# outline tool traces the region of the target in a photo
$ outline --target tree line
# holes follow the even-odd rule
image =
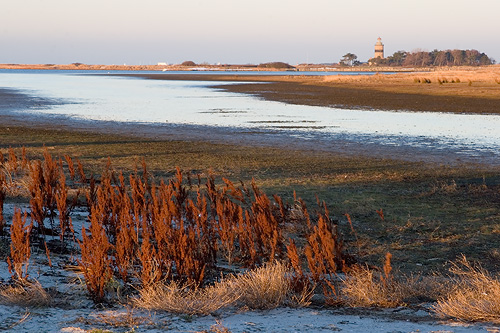
[[[376,65],[396,66],[417,67],[444,66],[482,66],[494,64],[495,60],[487,56],[486,54],[474,49],[468,50],[461,50],[457,49],[451,50],[438,50],[436,49],[432,51],[415,50],[411,52],[401,50],[396,52],[392,55],[385,58],[373,58],[369,60],[369,64]],[[340,61],[340,64],[347,65],[357,65],[361,64],[358,60],[356,62],[357,56],[351,53],[347,53]]]

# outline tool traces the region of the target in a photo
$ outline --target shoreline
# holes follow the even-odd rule
[[[318,72],[414,72],[416,68],[394,67],[350,66],[309,65],[296,65],[293,69],[279,68],[272,68],[258,67],[258,65],[227,64],[215,65],[203,65],[185,66],[180,64],[134,65],[115,65],[93,64],[74,63],[70,64],[0,64],[0,69],[43,70],[80,70],[127,71],[159,71],[157,72],[168,71],[218,72],[225,71],[229,72],[234,71],[259,72]],[[431,68],[419,68],[418,71],[431,71]]]
[[[433,85],[425,85],[413,83],[411,78],[420,76],[416,74],[374,75],[370,76],[364,75],[352,77],[331,76],[319,77],[291,76],[262,76],[242,75],[178,74],[109,74],[113,76],[127,76],[158,80],[230,81],[239,82],[232,85],[215,85],[211,87],[231,92],[253,95],[268,100],[291,104],[342,108],[347,109],[373,109],[387,111],[405,111],[500,114],[500,84],[494,82],[488,85],[478,82],[470,87],[468,81],[443,87],[437,83]],[[500,80],[500,69],[498,75]]]
[[[163,124],[86,120],[80,119],[76,120],[66,116],[23,115],[23,114],[8,113],[1,116],[0,127],[9,131],[9,127],[30,129],[75,131],[83,134],[88,133],[104,135],[115,135],[127,138],[136,138],[142,140],[164,141],[201,142],[217,145],[221,144],[240,147],[275,148],[292,153],[298,151],[315,154],[335,154],[347,158],[363,158],[415,163],[422,163],[439,166],[456,166],[465,165],[492,168],[500,167],[500,161],[493,157],[488,157],[484,154],[478,156],[461,154],[460,150],[452,149],[442,150],[404,145],[383,145],[376,142],[363,142],[361,137],[351,138],[349,136],[339,137],[334,140],[319,138],[313,140],[294,137],[288,133],[242,128],[220,127],[180,124]],[[1,144],[0,148],[9,148]]]
[[[13,112],[8,108],[3,108],[4,112],[0,123],[2,127],[15,126],[26,128],[39,128],[56,130],[62,128],[69,130],[107,134],[114,134],[156,140],[173,140],[222,144],[227,144],[239,146],[274,147],[291,151],[295,150],[334,153],[349,157],[364,156],[370,158],[388,159],[413,162],[421,162],[434,164],[457,165],[466,163],[475,165],[496,166],[500,164],[498,160],[492,157],[488,158],[485,154],[474,155],[462,155],[458,149],[436,150],[431,147],[416,147],[404,145],[383,145],[376,142],[368,143],[360,136],[339,135],[334,141],[319,137],[313,140],[295,137],[288,132],[284,133],[270,130],[259,130],[248,128],[216,127],[196,125],[161,124],[130,122],[96,121],[75,119],[65,116],[49,116],[37,114],[27,114]],[[13,90],[5,89],[0,89],[0,96],[6,97],[1,101],[10,100],[17,101],[19,109],[33,109],[50,107],[52,105],[64,103],[64,101],[51,100],[39,98]],[[249,93],[248,86],[252,86],[266,94],[276,94],[281,102],[284,97],[291,95],[282,95],[270,89],[275,84],[285,90],[288,86],[288,82],[267,84],[257,83],[244,83],[232,85],[213,86],[217,88],[240,93]],[[167,79],[186,79],[199,80],[199,76],[171,75]],[[217,76],[218,81],[232,81],[233,77]],[[238,76],[238,80],[245,82],[247,77]],[[264,82],[266,78],[255,78],[256,81]],[[152,77],[156,79],[164,79],[164,75]],[[303,86],[295,84],[295,88]],[[11,104],[9,108],[16,108]]]

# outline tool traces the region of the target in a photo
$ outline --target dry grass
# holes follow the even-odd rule
[[[500,280],[492,276],[480,266],[474,266],[464,256],[452,265],[451,271],[455,276],[453,281],[455,285],[451,292],[446,297],[440,298],[433,309],[440,317],[452,317],[460,320],[469,321],[485,321],[500,324]]]
[[[380,75],[345,75],[325,76],[323,79],[323,84],[338,84],[351,87],[364,88],[390,92],[454,96],[475,97],[499,99],[500,66],[488,66],[490,67],[472,68],[472,67],[445,69],[447,68],[437,69],[435,71],[422,73],[401,73],[388,75],[384,74]],[[317,84],[311,78],[309,80],[311,84]]]
[[[421,83],[434,83],[439,84],[440,80],[441,84],[454,83],[463,83],[467,84],[468,80],[475,82],[495,84],[499,82],[500,74],[500,67],[496,66],[478,68],[476,67],[469,67],[444,69],[437,69],[433,71],[422,73],[402,73],[386,75],[339,75],[325,76],[323,81],[328,82],[351,83],[355,82],[378,83],[398,83],[402,82]]]
[[[392,281],[387,286],[383,282],[382,276],[379,271],[374,271],[366,267],[359,266],[352,269],[352,270],[343,280],[341,291],[345,302],[348,306],[359,307],[368,307],[372,306],[387,307],[394,307],[400,305],[402,301],[401,285]]]
[[[407,275],[395,276],[392,272],[392,268],[390,264],[390,256],[386,256],[386,262],[381,270],[374,270],[364,266],[356,266],[351,269],[342,280],[340,291],[343,303],[349,306],[356,307],[370,307],[374,306],[387,308],[391,307],[404,306],[410,303],[419,303],[433,301],[443,296],[450,286],[442,277],[436,276],[429,276]]]
[[[182,285],[174,281],[167,283],[161,282],[145,288],[140,291],[140,296],[133,301],[135,306],[150,310],[156,310],[193,315],[207,315],[215,312],[222,308],[233,306],[240,296],[234,292],[232,279],[217,282],[212,286],[201,288],[197,288],[192,285]]]
[[[127,308],[127,312],[106,311],[108,312],[97,314],[95,322],[97,324],[102,324],[113,327],[118,328],[132,328],[139,326],[150,326],[155,325],[154,321],[152,320],[151,316],[140,316],[135,314],[133,310]]]
[[[0,287],[0,304],[9,305],[15,305],[23,307],[44,307],[49,306],[52,302],[52,298],[44,289],[38,281],[30,282],[25,281],[21,282],[17,282],[16,284],[2,287]]]
[[[197,288],[192,285],[182,285],[176,282],[161,282],[141,290],[139,297],[133,300],[135,306],[150,310],[157,310],[194,315],[208,315],[221,309],[233,306],[239,306],[251,309],[270,309],[282,306],[307,306],[313,290],[305,289],[297,294],[291,291],[290,270],[284,263],[274,262],[242,274],[230,277],[205,288]]]
[[[235,283],[236,291],[241,295],[240,299],[240,303],[252,309],[270,309],[285,305],[290,301],[290,296],[291,286],[289,278],[286,277],[290,272],[288,267],[282,263],[278,262],[269,263],[264,266],[248,272],[242,275],[238,276]]]

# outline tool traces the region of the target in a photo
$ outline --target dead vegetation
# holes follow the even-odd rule
[[[46,307],[51,305],[52,301],[51,297],[38,281],[15,281],[13,284],[9,285],[0,286],[0,304],[9,305],[15,305],[23,307]]]
[[[500,324],[500,280],[490,274],[480,266],[470,263],[464,255],[462,258],[452,264],[450,271],[452,274],[452,287],[446,296],[440,298],[434,307],[434,311],[441,317],[449,318],[450,317],[465,321],[482,321]]]
[[[13,280],[27,280],[31,241],[45,246],[47,257],[50,265],[50,252],[45,241],[48,235],[59,237],[62,245],[69,239],[75,239],[75,232],[71,223],[71,206],[85,199],[89,214],[87,223],[82,227],[79,240],[80,256],[77,260],[90,296],[97,303],[108,301],[107,287],[111,280],[120,280],[122,284],[132,284],[144,290],[148,288],[171,295],[180,293],[186,301],[192,293],[195,300],[202,296],[210,298],[216,288],[199,289],[208,286],[220,270],[218,264],[224,257],[230,266],[257,269],[238,277],[237,288],[246,291],[240,298],[245,298],[245,305],[250,308],[276,307],[291,295],[290,288],[293,273],[281,263],[270,264],[276,259],[286,260],[285,224],[292,210],[276,195],[271,199],[252,182],[250,189],[243,185],[237,187],[227,179],[223,179],[223,185],[216,185],[214,176],[207,175],[205,185],[197,175],[197,184],[193,184],[192,176],[178,169],[174,178],[166,182],[155,183],[151,181],[145,163],[141,174],[137,171],[129,176],[128,183],[121,173],[113,172],[110,162],[97,182],[94,176],[87,177],[80,165],[80,184],[75,182],[74,162],[66,155],[66,166],[61,158],[57,163],[45,150],[43,160],[25,161],[18,171],[28,169],[30,196],[30,225],[27,212],[16,211],[10,228],[11,240],[11,253],[8,260]],[[325,207],[315,222],[306,212],[298,223],[304,223],[310,244],[305,247],[307,255],[298,261],[306,260],[311,267],[317,267],[312,280],[319,282],[321,274],[332,274],[341,269],[345,261],[340,236]],[[298,294],[286,301],[288,305],[307,303],[307,293],[296,287]],[[67,181],[78,187],[75,197],[69,199]],[[320,250],[314,243],[316,238],[324,243],[324,250]],[[159,288],[159,281],[174,281]],[[10,161],[17,161],[13,154]],[[86,198],[79,198],[81,192]],[[66,171],[70,179],[66,180]],[[307,210],[302,202],[302,209]]]
[[[174,281],[162,281],[141,290],[139,297],[135,298],[133,302],[135,306],[150,310],[160,310],[175,313],[181,313],[193,315],[205,315],[215,313],[221,309],[233,307],[253,309],[271,309],[283,306],[307,306],[309,299],[312,295],[311,291],[299,295],[295,294],[291,288],[290,270],[285,263],[274,262],[244,273],[230,276],[205,287],[198,287],[194,285],[182,285]]]
[[[126,179],[124,175],[113,170],[110,161],[100,177],[87,176],[79,162],[77,172],[70,156],[56,161],[45,151],[43,160],[30,161],[26,158],[18,159],[13,153],[1,166],[10,175],[2,180],[2,189],[10,187],[21,178],[29,177],[30,215],[17,209],[8,228],[11,240],[9,262],[13,283],[1,287],[0,301],[5,304],[22,304],[26,306],[48,306],[52,300],[38,282],[31,282],[28,273],[31,246],[44,244],[49,265],[51,265],[46,239],[55,236],[62,244],[77,240],[79,245],[78,270],[82,273],[90,297],[97,303],[124,301],[111,290],[125,290],[125,296],[133,297],[132,305],[139,308],[205,316],[227,308],[267,309],[283,306],[308,306],[314,293],[321,293],[326,304],[359,307],[392,307],[438,301],[434,309],[440,315],[471,321],[481,320],[499,322],[499,282],[485,271],[474,267],[465,260],[454,266],[454,279],[448,281],[442,276],[426,276],[395,274],[391,263],[392,257],[388,252],[381,268],[371,267],[359,263],[348,253],[337,221],[333,220],[325,204],[318,201],[318,207],[312,214],[301,199],[295,197],[293,206],[284,203],[280,196],[269,197],[254,184],[237,186],[225,178],[218,185],[213,175],[191,175],[178,169],[171,180],[157,182],[152,178],[145,163]],[[79,202],[87,206],[88,218],[78,238],[71,222],[71,207]],[[454,194],[459,188],[453,181],[434,190]],[[350,216],[346,214],[350,228],[359,246],[359,240]],[[376,211],[381,224],[387,221],[384,209]],[[69,185],[78,190],[71,192]]]
[[[343,302],[349,306],[358,307],[393,307],[404,306],[411,304],[429,302],[434,302],[445,294],[451,286],[444,277],[434,275],[430,276],[396,274],[392,273],[391,256],[388,252],[382,269],[372,268],[357,265],[347,271],[342,279],[341,288],[341,294]]]

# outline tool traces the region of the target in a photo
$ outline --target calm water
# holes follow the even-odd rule
[[[473,115],[442,113],[373,111],[367,110],[346,110],[333,108],[290,105],[278,102],[265,101],[251,96],[226,92],[219,89],[210,88],[211,85],[234,84],[230,82],[144,80],[139,78],[80,75],[74,72],[0,72],[0,88],[17,89],[24,93],[53,100],[61,104],[48,107],[35,107],[13,111],[16,115],[65,116],[74,119],[101,121],[132,122],[163,124],[196,125],[247,130],[307,141],[313,140],[325,145],[331,145],[340,140],[344,140],[388,147],[405,147],[430,150],[436,155],[441,151],[451,152],[457,156],[474,157],[478,160],[486,159],[500,161],[500,115]]]

